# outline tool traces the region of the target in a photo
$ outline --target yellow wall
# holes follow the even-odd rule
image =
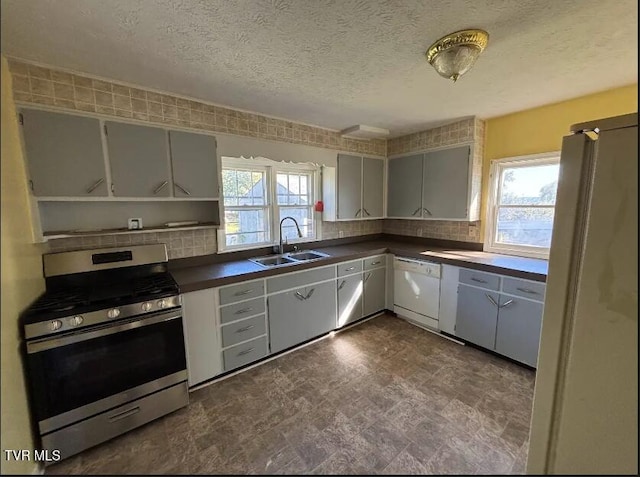
[[[501,158],[556,151],[560,150],[563,136],[567,135],[572,124],[638,111],[638,101],[637,84],[634,84],[528,110],[486,120],[481,211],[481,234],[484,234],[490,165],[492,160]]]
[[[37,468],[33,462],[6,461],[3,449],[32,449],[33,444],[19,349],[20,337],[18,323],[18,314],[45,289],[42,275],[41,254],[40,247],[31,243],[32,235],[26,176],[20,143],[18,125],[15,116],[15,107],[11,92],[11,80],[6,59],[2,56],[1,75],[1,293],[1,429],[2,452],[1,473],[31,473]]]

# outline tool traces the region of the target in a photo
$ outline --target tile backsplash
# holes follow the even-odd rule
[[[160,243],[165,243],[170,259],[212,254],[217,252],[217,245],[216,228],[184,230],[153,232],[144,232],[76,237],[68,238],[52,239],[47,242],[46,247],[48,252],[60,252],[64,251],[126,245],[136,245]]]
[[[453,145],[460,143],[473,141],[476,127],[481,121],[476,118],[469,118],[446,125],[415,133],[387,140],[387,154],[390,156],[439,147]]]
[[[482,243],[482,239],[479,235],[479,221],[475,222],[449,221],[423,220],[415,220],[385,219],[383,222],[382,233],[401,235],[458,241]]]
[[[219,106],[187,98],[123,84],[118,82],[37,66],[11,59],[8,64],[12,74],[14,99],[22,103],[32,103],[131,119],[152,123],[187,127],[200,130],[233,134],[357,153],[386,156],[386,140],[358,140],[342,137],[339,132]]]
[[[322,235],[323,239],[332,239],[382,233],[383,225],[383,220],[367,220],[363,221],[322,222]]]

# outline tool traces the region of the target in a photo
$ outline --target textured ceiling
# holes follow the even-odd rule
[[[1,0],[2,51],[6,55],[168,91],[242,109],[334,129],[363,124],[390,129],[393,137],[472,115],[487,118],[614,87],[637,82],[637,4],[635,0],[387,0],[101,0]],[[438,76],[424,58],[425,49],[435,40],[452,31],[473,27],[485,29],[491,34],[488,47],[472,69],[455,84]]]

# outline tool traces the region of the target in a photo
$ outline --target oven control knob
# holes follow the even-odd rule
[[[77,316],[72,317],[74,318],[69,319],[69,324],[74,327],[77,326],[81,325],[83,322],[83,317],[79,315]]]
[[[107,314],[108,318],[116,318],[120,315],[120,311],[118,308],[115,308],[108,310]]]
[[[50,322],[49,327],[51,331],[56,331],[60,329],[62,327],[63,323],[59,320],[54,320]]]
[[[145,312],[150,311],[152,307],[152,303],[150,302],[144,302],[141,306],[142,310]]]
[[[169,306],[167,300],[163,299],[159,300],[158,299],[157,306],[162,309],[163,309]]]

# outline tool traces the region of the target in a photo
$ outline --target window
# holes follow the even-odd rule
[[[274,244],[279,241],[279,224],[281,219],[288,216],[295,218],[299,225],[303,238],[299,239],[294,222],[288,220],[283,223],[283,236],[289,242],[304,240],[312,240],[316,238],[316,223],[313,210],[316,175],[316,167],[309,165],[296,165],[276,163],[265,159],[243,159],[222,157],[222,183],[225,225],[222,249],[239,249]]]
[[[554,153],[493,161],[491,171],[491,181],[485,242],[485,251],[544,258],[548,257],[551,240],[559,169],[559,153]]]

